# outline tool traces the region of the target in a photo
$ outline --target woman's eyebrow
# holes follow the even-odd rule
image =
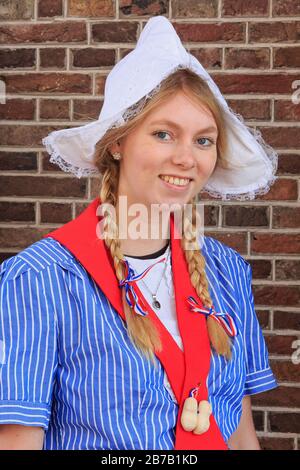
[[[162,119],[164,120],[161,120],[150,122],[150,125],[158,125],[166,124],[174,128],[178,129],[182,129],[180,125],[175,122],[171,121],[167,119]],[[206,127],[201,129],[196,133],[207,132],[214,132],[218,133],[218,129],[214,126],[208,126]]]

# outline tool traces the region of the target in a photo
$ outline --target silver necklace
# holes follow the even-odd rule
[[[152,297],[152,307],[158,310],[161,308],[161,304],[160,303],[157,299],[157,293],[164,275],[166,270],[170,253],[170,245],[167,250],[168,252],[167,257],[165,261],[165,266],[161,277],[155,292],[153,294],[143,279],[141,279],[141,280]]]

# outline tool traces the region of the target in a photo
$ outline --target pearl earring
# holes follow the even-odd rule
[[[118,152],[114,153],[112,155],[115,160],[120,160],[121,158],[121,154]]]

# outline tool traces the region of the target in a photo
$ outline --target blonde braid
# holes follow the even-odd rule
[[[195,201],[192,201],[192,223],[187,216],[184,220],[184,226],[183,235],[181,243],[187,263],[190,276],[191,282],[203,304],[208,307],[212,307],[213,304],[208,289],[208,283],[205,271],[206,262],[198,243],[196,219],[199,215],[197,212]],[[231,341],[229,337],[222,327],[214,320],[208,316],[207,321],[208,334],[212,345],[218,354],[224,355],[227,359],[231,359]],[[190,249],[191,242],[196,249]]]
[[[125,289],[122,289],[122,299],[129,337],[136,346],[140,349],[143,354],[157,366],[156,359],[154,351],[158,352],[162,350],[162,345],[159,334],[156,327],[148,316],[143,317],[136,314],[126,301],[125,293]],[[106,210],[103,223],[104,240],[106,245],[110,251],[112,257],[117,278],[120,282],[125,276],[125,266],[123,262],[124,258],[120,246],[120,241],[118,237],[118,228],[109,211]],[[102,183],[100,193],[100,197],[101,203],[111,203],[116,209],[116,197],[117,191],[118,171],[112,164],[105,172],[102,179]]]

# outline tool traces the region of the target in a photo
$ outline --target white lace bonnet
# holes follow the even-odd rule
[[[197,59],[184,48],[180,39],[170,21],[165,16],[156,16],[149,19],[141,33],[134,50],[129,53],[113,67],[107,77],[105,84],[104,102],[98,120],[83,126],[52,132],[42,140],[50,156],[50,162],[55,163],[64,171],[74,173],[78,178],[99,173],[93,161],[95,145],[109,128],[120,126],[141,110],[147,98],[152,97],[160,88],[161,81],[178,68],[189,68],[205,79],[225,111],[228,140],[228,149],[225,158],[229,163],[229,167],[225,169],[217,164],[214,171],[201,192],[205,191],[215,198],[245,200],[253,200],[257,194],[266,194],[277,178],[275,175],[278,163],[278,157],[275,151],[264,142],[260,132],[246,126],[242,117],[234,113],[225,100],[216,84]]]

